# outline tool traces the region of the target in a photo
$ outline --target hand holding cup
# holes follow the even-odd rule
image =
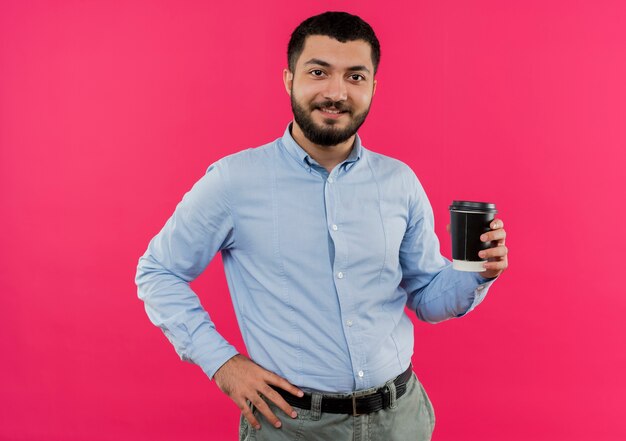
[[[492,247],[482,250],[478,253],[480,257],[488,260],[483,265],[485,269],[480,275],[486,278],[494,278],[500,275],[508,266],[508,249],[505,244],[506,236],[506,232],[504,229],[504,224],[502,220],[495,218],[490,224],[491,231],[485,233],[480,236],[481,242],[491,242]]]
[[[503,221],[495,218],[497,212],[495,204],[482,202],[460,201],[455,200],[450,207],[451,219],[451,225],[448,225],[448,230],[452,236],[452,248],[453,268],[462,271],[478,272],[483,278],[494,278],[501,274],[508,266],[508,250],[505,245],[506,234]]]

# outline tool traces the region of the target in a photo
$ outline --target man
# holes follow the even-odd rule
[[[242,410],[240,439],[385,440],[430,439],[434,424],[432,405],[410,366],[413,344],[413,325],[403,310],[406,304],[422,320],[433,323],[466,314],[482,301],[492,281],[508,266],[503,222],[496,218],[482,240],[495,245],[482,253],[489,260],[481,274],[454,271],[440,254],[430,204],[414,173],[402,162],[365,150],[356,132],[366,118],[376,87],[375,75],[380,57],[379,43],[369,24],[348,13],[328,12],[305,20],[291,35],[283,78],[295,117],[281,138],[264,146],[239,152],[214,163],[183,199],[140,261],[136,281],[150,320],[165,332],[182,359],[197,363]],[[239,325],[251,359],[246,358],[221,337],[188,284],[200,274],[217,251],[221,252]]]

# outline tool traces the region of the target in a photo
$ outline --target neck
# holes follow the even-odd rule
[[[330,173],[334,167],[345,160],[349,155],[352,149],[356,135],[351,136],[349,139],[339,144],[331,146],[322,146],[312,143],[304,134],[298,125],[294,120],[291,132],[293,138],[306,153]]]

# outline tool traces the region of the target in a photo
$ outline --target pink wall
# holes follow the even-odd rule
[[[434,440],[625,440],[626,290],[618,281],[625,247],[620,221],[625,218],[626,78],[626,1],[473,1],[339,2],[249,1],[243,2],[109,1],[5,1],[0,1],[0,342],[0,440],[209,440],[236,439],[238,411],[195,366],[181,362],[162,334],[148,322],[133,282],[137,259],[185,192],[213,160],[246,147],[259,145],[280,136],[291,115],[281,76],[289,33],[304,17],[330,9],[343,9],[359,14],[373,25],[381,41],[383,53],[373,110],[361,133],[367,147],[400,158],[414,168],[430,195],[444,252],[449,255],[445,226],[449,201],[462,198],[497,201],[509,235],[510,269],[494,287],[484,304],[468,317],[434,326],[417,323],[414,364],[436,407],[438,421]],[[218,258],[194,285],[224,335],[242,348]]]

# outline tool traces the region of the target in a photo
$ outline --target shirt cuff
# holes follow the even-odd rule
[[[476,280],[481,284],[488,282],[492,282],[496,280],[500,276],[497,276],[493,278],[486,278],[481,276],[480,273],[472,273],[475,274]]]
[[[231,358],[239,353],[236,349],[223,338],[213,327],[208,332],[204,332],[192,338],[192,344],[189,352],[191,361],[199,366],[212,381],[214,374],[223,364]]]
[[[466,311],[456,316],[459,318],[464,316],[470,312],[482,302],[486,296],[489,289],[495,280],[497,280],[498,276],[490,279],[480,276],[479,273],[472,273],[475,280],[477,284],[473,291],[473,300],[472,302]]]

